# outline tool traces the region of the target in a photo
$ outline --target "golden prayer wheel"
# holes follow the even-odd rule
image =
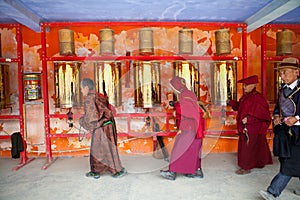
[[[200,91],[199,82],[200,84],[199,75],[198,62],[182,61],[176,61],[178,62],[173,62],[174,74],[176,76],[177,76],[181,77],[185,79],[187,88],[195,93],[199,100],[200,98]]]
[[[1,64],[0,67],[0,109],[6,108],[6,106],[10,103],[9,86],[9,67],[10,66]]]
[[[61,55],[68,56],[75,55],[74,37],[74,31],[69,29],[60,29],[58,32],[59,36],[60,54]]]
[[[115,106],[120,106],[122,102],[121,101],[121,84],[120,80],[121,74],[121,62],[113,62],[105,61],[103,62],[99,62],[94,64],[94,69],[95,81],[96,91],[100,93],[105,94],[108,96],[109,103]]]
[[[280,56],[283,55],[291,55],[292,53],[292,31],[285,29],[280,32],[277,32],[276,35],[276,55]]]
[[[179,31],[179,54],[193,54],[193,31],[189,29],[184,28]]]
[[[24,89],[24,96],[25,100],[37,100],[42,98],[41,91],[41,78],[40,73],[25,73],[24,75],[23,73]]]
[[[112,29],[106,28],[100,30],[100,54],[103,55],[113,55],[114,53],[114,31]]]
[[[143,28],[139,30],[139,50],[140,54],[145,55],[149,55],[154,53],[154,50],[153,45],[154,47],[153,40],[153,30],[150,28]]]
[[[216,31],[215,32],[216,50],[216,54],[219,55],[225,54],[229,54],[231,53],[230,38],[230,30],[228,29],[221,29]]]
[[[79,106],[81,105],[81,101],[80,80],[80,73],[79,68],[80,70],[81,63],[77,62],[55,62],[54,64],[55,78],[55,91],[56,107],[65,108],[69,108]]]
[[[135,106],[140,107],[146,108],[150,108],[154,106],[156,104],[160,104],[161,102],[161,95],[160,74],[160,63],[155,61],[151,62],[145,62],[139,62],[135,63],[134,72],[134,77],[135,77],[134,81],[135,91],[134,95],[135,101]]]
[[[218,62],[212,63],[212,76],[213,74],[211,81],[212,81],[211,85],[213,85],[211,98],[213,103],[219,105],[226,106],[228,100],[236,100],[236,62],[232,62],[220,61],[222,62]]]

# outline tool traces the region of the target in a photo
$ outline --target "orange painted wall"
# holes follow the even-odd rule
[[[59,44],[57,31],[62,28],[70,28],[75,31],[75,47],[77,55],[81,54],[84,55],[92,52],[96,55],[99,55],[99,30],[105,27],[79,27],[50,27],[46,35],[47,39],[47,53],[48,57],[55,56],[59,56]],[[45,144],[44,115],[42,99],[35,105],[26,105],[26,123],[27,129],[26,133],[27,151],[30,156],[45,156],[46,149]],[[23,70],[24,73],[31,72],[41,72],[42,68],[41,57],[41,34],[22,26],[23,48],[24,61]],[[178,31],[183,27],[172,26],[154,27],[154,38],[155,55],[176,55],[178,52]],[[131,51],[133,55],[138,55],[138,31],[142,26],[128,26],[124,24],[124,26],[114,26],[110,27],[115,32],[115,49],[117,55],[125,55],[126,51]],[[79,156],[88,155],[90,140],[87,138],[80,142],[77,137],[70,138],[53,138],[51,141],[52,144],[53,156]],[[194,55],[214,55],[215,49],[215,40],[214,31],[220,27],[193,27],[194,35]],[[246,74],[250,75],[257,74],[260,78],[261,74],[261,30],[258,29],[247,35],[248,70]],[[121,153],[128,154],[147,154],[152,152],[153,146],[153,142],[152,137],[144,138],[119,137],[119,148]],[[204,139],[203,152],[237,152],[237,139],[233,136],[221,138],[223,137],[215,136],[208,136]],[[133,72],[126,72],[123,65],[122,74],[122,93],[123,105],[116,108],[118,112],[123,113],[127,111],[125,108],[130,98],[133,98]],[[16,57],[15,30],[0,29],[2,37],[3,57]],[[53,62],[48,62],[48,88],[50,113],[65,113],[68,111],[64,109],[55,108],[54,103],[54,79]],[[173,74],[171,62],[162,62],[161,70],[162,92],[163,101],[166,100],[166,93],[172,91],[167,85]],[[216,118],[207,121],[207,130],[235,130],[235,124],[234,116],[226,116],[227,125],[222,124],[222,119]],[[209,95],[212,85],[208,67],[204,64],[200,64],[201,82],[204,89],[201,93],[205,101],[210,102]],[[69,128],[66,119],[51,119],[51,125],[50,129],[52,134],[63,133],[75,133],[79,130]],[[242,39],[241,34],[237,32],[236,28],[231,28],[231,56],[241,56]],[[18,122],[5,121],[0,124],[0,134],[10,134],[18,130]],[[93,77],[93,62],[88,61],[84,61],[81,68],[81,77]],[[10,140],[0,140],[0,157],[10,157]],[[268,30],[268,53],[274,53],[274,33],[279,30]],[[137,119],[134,127],[134,131],[139,132],[143,132],[144,119]],[[294,46],[296,50],[295,54],[299,56],[299,30],[294,30],[295,36]],[[13,80],[10,80],[10,89],[12,97],[17,96],[17,86]],[[127,128],[122,120],[123,119],[119,119],[117,126],[119,132],[126,132]],[[166,137],[164,140],[169,151],[171,151],[174,137]],[[238,62],[238,70],[237,79],[242,78],[242,67],[241,62]],[[130,87],[125,87],[125,74],[130,73]],[[16,76],[16,69],[15,64],[11,64],[10,73],[11,77]],[[242,94],[242,89],[241,85],[237,85],[237,98],[240,98]],[[160,107],[151,112],[165,112],[164,108]],[[272,80],[268,85],[269,89],[268,91],[272,91],[273,85]],[[73,112],[78,114],[82,113],[82,109],[74,109]],[[268,92],[268,99],[272,102],[271,98],[275,95]],[[13,104],[13,112],[17,112],[17,104]],[[212,110],[219,108],[212,104],[209,108]],[[77,118],[73,123],[79,127]],[[164,124],[163,118],[160,122],[161,128]],[[258,90],[262,89],[258,84]],[[15,97],[14,101],[18,101]],[[10,112],[6,110],[3,112]]]

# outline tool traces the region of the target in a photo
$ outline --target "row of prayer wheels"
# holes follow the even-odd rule
[[[74,36],[74,31],[69,29],[60,29],[58,32],[59,36],[60,50],[60,55],[70,56],[71,55],[75,55]],[[146,27],[139,30],[139,51],[141,55],[150,55],[154,54],[153,29]],[[230,35],[230,29],[220,29],[215,32],[216,42],[216,54],[218,55],[227,54],[231,54]],[[114,31],[108,28],[100,29],[100,55],[114,55]],[[179,54],[193,54],[193,30],[185,28],[179,30]]]

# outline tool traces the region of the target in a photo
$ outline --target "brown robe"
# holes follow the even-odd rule
[[[92,172],[104,173],[109,172],[113,174],[117,172],[121,171],[122,167],[118,152],[117,143],[117,134],[116,127],[112,111],[109,107],[108,101],[106,97],[100,94],[95,94],[94,92],[90,92],[87,96],[84,97],[84,114],[79,121],[81,126],[85,129],[91,131],[92,135],[91,137],[90,158],[90,167]]]

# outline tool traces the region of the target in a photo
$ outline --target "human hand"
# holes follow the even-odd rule
[[[247,123],[247,117],[246,117],[242,119],[242,123],[245,124]]]
[[[281,124],[281,120],[279,116],[280,115],[275,115],[277,116],[274,116],[273,122],[275,126]]]
[[[298,121],[296,117],[292,116],[284,118],[284,123],[288,126],[292,126]]]

